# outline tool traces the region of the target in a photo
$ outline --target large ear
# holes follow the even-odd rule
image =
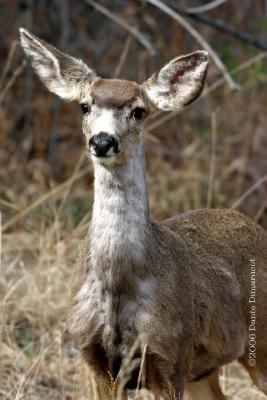
[[[164,66],[160,71],[152,75],[150,79],[143,84],[143,87],[149,99],[154,107],[163,110],[173,110],[178,109],[188,104],[197,98],[200,94],[203,88],[209,60],[208,59],[208,53],[204,51],[196,51],[196,52],[183,56],[177,57]]]
[[[21,44],[26,54],[29,58],[33,67],[41,80],[50,91],[67,100],[78,100],[80,96],[83,85],[87,82],[91,82],[96,78],[96,74],[82,61],[65,54],[61,52],[51,45],[38,38],[23,28],[20,28],[20,34]]]

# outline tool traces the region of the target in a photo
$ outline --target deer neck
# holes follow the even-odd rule
[[[95,168],[94,195],[94,201],[91,228],[91,259],[94,265],[98,270],[100,274],[104,272],[103,269],[109,270],[116,269],[129,274],[129,269],[135,265],[143,264],[146,250],[146,238],[148,234],[149,226],[149,213],[146,184],[145,179],[145,163],[143,145],[137,149],[135,156],[128,159],[127,164],[121,165],[110,171],[99,164]]]

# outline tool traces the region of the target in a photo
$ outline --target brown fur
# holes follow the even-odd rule
[[[141,90],[139,85],[134,82],[125,80],[109,79],[98,79],[91,85],[91,96],[94,103],[100,107],[113,108],[120,108],[130,104],[135,100],[141,95]]]
[[[200,381],[191,383],[187,385],[186,392],[185,400],[226,400],[226,398],[222,392],[219,383],[219,374],[217,369],[211,375],[204,379]]]
[[[159,223],[152,222],[149,240],[147,257],[142,274],[149,270],[158,282],[157,297],[153,306],[153,323],[143,328],[148,338],[149,348],[147,361],[148,375],[147,386],[168,396],[168,388],[171,383],[174,387],[178,377],[185,374],[188,381],[193,381],[207,371],[217,368],[237,358],[247,359],[248,328],[250,323],[249,305],[248,301],[250,293],[250,259],[255,257],[257,269],[257,293],[258,314],[257,339],[258,357],[255,372],[267,377],[266,339],[267,335],[267,311],[265,306],[267,297],[267,235],[265,231],[248,218],[235,211],[227,210],[201,210],[184,214]],[[85,279],[89,249],[87,240],[83,248],[81,259],[73,276],[74,280],[72,288],[72,305],[78,290]],[[83,348],[90,364],[96,362],[92,350],[97,342],[93,342]],[[203,386],[209,386],[216,393],[216,377],[211,379],[207,378],[203,380]],[[83,338],[76,337],[78,344],[86,340],[86,332],[82,332]],[[99,365],[98,371],[101,376],[105,373],[104,368]],[[219,399],[223,398],[218,389],[218,393],[212,399]],[[136,277],[128,275],[128,283],[133,282]],[[101,341],[101,331],[96,339]],[[173,381],[168,380],[172,376]]]

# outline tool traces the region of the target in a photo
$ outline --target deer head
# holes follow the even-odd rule
[[[106,168],[114,168],[119,165],[125,164],[130,157],[134,157],[143,142],[143,124],[146,118],[158,109],[167,111],[181,108],[190,103],[199,96],[203,87],[208,64],[208,54],[204,51],[199,51],[183,56],[178,57],[172,60],[142,84],[131,81],[114,79],[102,79],[89,67],[82,61],[61,52],[54,47],[25,30],[21,27],[20,32],[22,45],[34,68],[41,80],[49,90],[66,100],[75,100],[79,102],[83,113],[83,130],[89,151],[94,164],[99,164]]]

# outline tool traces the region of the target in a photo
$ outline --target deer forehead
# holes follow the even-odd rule
[[[125,106],[129,105],[138,99],[143,98],[142,88],[136,83],[131,81],[115,79],[97,79],[91,86],[91,96],[94,103],[95,104],[100,107],[111,108],[121,108]]]

